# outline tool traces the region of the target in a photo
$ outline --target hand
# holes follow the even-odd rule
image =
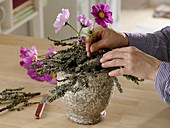
[[[102,26],[96,26],[98,27],[94,28],[94,33],[96,33],[94,37],[93,36],[93,40],[89,39],[91,38],[87,36],[86,39],[86,46],[87,56],[91,57],[90,56],[91,51],[92,52],[99,51],[104,48],[115,48],[125,46],[129,45],[128,44],[128,37],[123,33],[118,32],[113,30],[114,29],[109,28],[105,28],[107,29],[100,27]],[[99,38],[101,39],[96,41],[97,38]]]
[[[121,66],[125,67],[123,68],[117,69],[110,72],[109,73],[110,76],[117,76],[126,74],[127,75],[132,75],[140,78],[145,79],[155,80],[156,76],[156,71],[157,73],[158,69],[162,62],[153,57],[146,54],[134,47],[125,47],[123,48],[118,48],[114,50],[108,52],[104,54],[100,61],[101,61],[103,69],[104,68]]]

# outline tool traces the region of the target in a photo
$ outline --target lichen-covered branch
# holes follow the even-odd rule
[[[73,77],[75,78],[66,78],[65,81],[69,79],[70,82],[66,83],[67,82],[64,82],[64,84],[55,87],[55,89],[51,90],[51,92],[53,96],[47,100],[50,102],[51,102],[63,96],[68,91],[76,92],[77,91],[81,90],[83,86],[89,87],[88,86],[88,81],[86,75],[88,73],[95,75],[101,72],[105,72],[107,73],[113,70],[120,68],[121,67],[114,67],[105,69],[101,67],[101,65],[100,60],[104,53],[94,52],[91,56],[91,58],[87,57],[86,52],[85,50],[82,50],[78,48],[73,47],[57,52],[56,54],[43,60],[42,64],[36,63],[32,64],[32,67],[43,65],[43,67],[36,70],[33,72],[41,72],[41,74],[36,75],[40,77],[42,76],[46,73],[52,74],[53,73],[64,72],[67,74],[74,74]],[[133,76],[127,75],[122,75],[126,78],[131,80],[137,84],[139,84],[140,81],[144,81],[143,80]],[[114,81],[116,86],[121,93],[123,92],[123,88],[122,90],[120,83],[118,81],[117,77],[112,77],[113,81]],[[77,82],[79,82],[79,87],[74,87],[73,85]],[[60,82],[60,80],[57,81]]]
[[[113,76],[112,78],[114,83],[115,81],[115,84],[118,89],[120,93],[123,93],[123,90],[117,78],[118,77]]]
[[[138,83],[144,81],[144,79],[140,79],[137,77],[129,75],[123,75],[127,80],[131,80],[132,81],[138,85],[140,84]]]
[[[48,40],[52,41],[53,43],[54,41],[54,45],[57,46],[72,46],[76,44],[72,43],[68,43],[64,41],[67,41],[67,39],[65,40],[60,40],[62,41],[58,40],[55,40],[48,37]],[[70,39],[69,37],[68,41],[69,40]]]
[[[29,106],[30,105],[40,103],[38,102],[29,102],[30,99],[36,96],[40,95],[40,93],[39,92],[35,93],[29,93],[23,92],[23,89],[25,88],[17,88],[15,89],[6,89],[1,92],[0,93],[0,104],[2,104],[8,102],[10,103],[5,107],[1,108],[0,107],[0,112],[2,112],[6,110],[13,111],[11,110],[16,110],[20,111],[21,110],[25,107]],[[18,107],[18,105],[20,105],[21,103],[22,105]]]

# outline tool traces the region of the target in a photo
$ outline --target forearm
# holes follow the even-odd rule
[[[170,27],[167,27],[163,29],[152,34],[150,33],[143,34],[141,33],[126,33],[127,36],[129,40],[129,46],[134,46],[144,52],[152,56],[153,56],[158,59],[164,61],[169,61],[170,59],[170,35]]]
[[[170,63],[164,62],[163,62],[159,68],[157,73],[155,83],[155,87],[163,101],[167,104],[170,104]]]

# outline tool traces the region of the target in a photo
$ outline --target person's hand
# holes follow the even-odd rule
[[[156,71],[157,73],[158,69],[162,62],[153,57],[146,54],[134,47],[125,47],[121,48],[118,48],[108,52],[104,54],[100,61],[101,61],[103,69],[104,68],[121,66],[124,68],[117,69],[110,72],[109,73],[110,76],[118,76],[126,74],[127,75],[132,75],[140,78],[145,79],[155,80],[156,76]]]
[[[87,36],[86,39],[86,46],[87,56],[90,57],[90,53],[92,52],[99,51],[104,48],[111,48],[109,49],[120,47],[129,45],[128,44],[128,37],[123,33],[118,32],[113,30],[114,29],[108,28],[102,28],[101,26],[97,26],[94,30],[95,36],[94,35],[93,40],[89,39],[91,38]],[[98,40],[99,39],[101,40]]]

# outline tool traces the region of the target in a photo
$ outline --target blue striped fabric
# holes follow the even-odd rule
[[[163,62],[158,70],[155,83],[155,86],[158,92],[162,99],[166,104],[170,104],[170,63],[166,62]]]
[[[159,31],[153,32],[155,33],[148,33],[144,34],[140,33],[124,33],[128,36],[129,40],[129,46],[134,46],[144,52],[162,61],[163,62],[159,68],[157,73],[155,83],[155,87],[163,101],[167,104],[170,104],[170,62],[170,26],[168,26]]]

